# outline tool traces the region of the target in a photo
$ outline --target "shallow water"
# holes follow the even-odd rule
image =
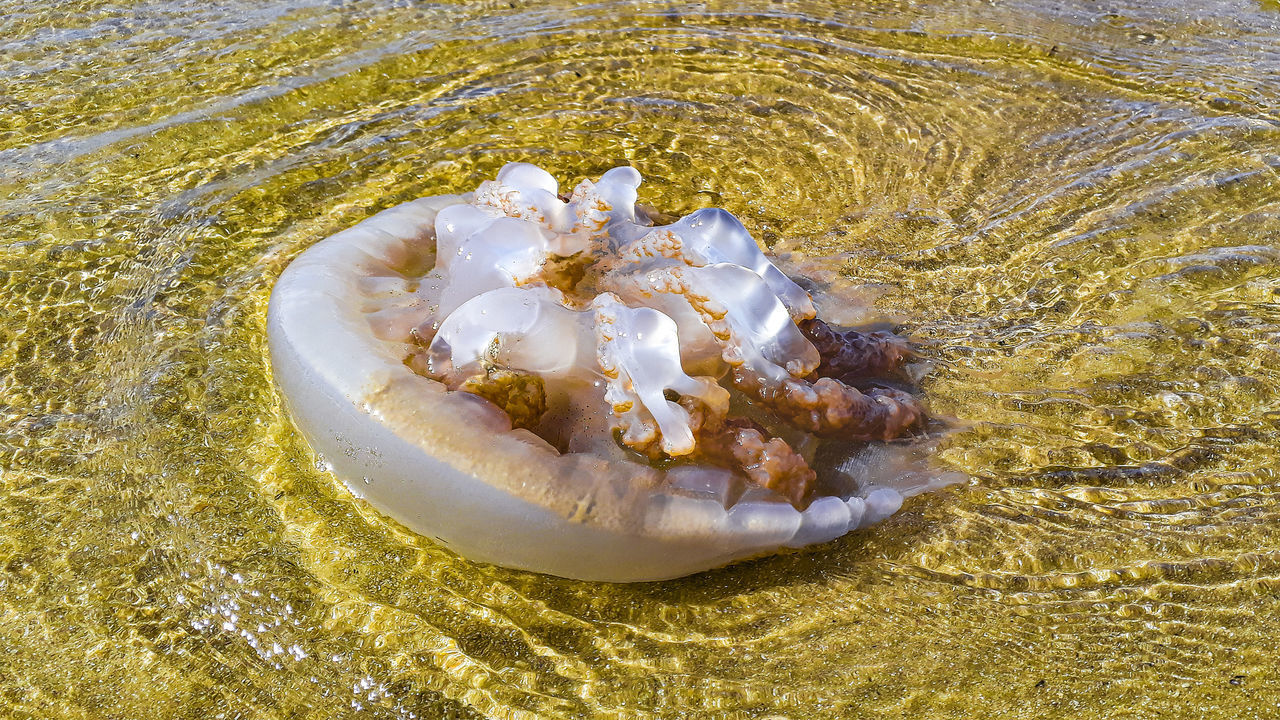
[[[1265,2],[1152,3],[960,2],[932,6],[803,2],[620,3],[192,2],[0,2],[0,369],[0,705],[10,717],[708,717],[1274,717],[1280,700],[1275,641],[1280,624],[1280,4]],[[314,241],[401,200],[474,185],[509,160],[534,160],[568,181],[630,162],[648,178],[640,199],[673,213],[724,205],[774,248],[798,249],[867,288],[871,318],[903,323],[935,366],[923,384],[934,411],[959,427],[938,456],[972,482],[911,500],[890,521],[806,554],[770,558],[672,583],[595,586],[468,563],[380,518],[324,473],[282,416],[264,350],[265,300],[284,264]]]

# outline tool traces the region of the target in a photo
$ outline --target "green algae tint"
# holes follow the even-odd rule
[[[0,263],[0,708],[22,718],[637,717],[1271,717],[1280,701],[1274,638],[1280,630],[1280,403],[1280,9],[1273,3],[994,4],[652,3],[229,3],[35,5],[0,1],[0,213],[6,229]],[[285,264],[313,242],[399,201],[473,186],[512,160],[533,161],[569,181],[629,163],[646,175],[640,201],[676,215],[722,205],[776,251],[804,251],[813,274],[843,275],[875,302],[860,318],[902,324],[934,366],[922,384],[934,413],[954,420],[938,458],[974,479],[968,485],[913,499],[891,520],[810,553],[771,558],[679,581],[630,587],[579,583],[467,563],[371,512],[328,475],[286,422],[271,383],[264,338],[266,297]]]

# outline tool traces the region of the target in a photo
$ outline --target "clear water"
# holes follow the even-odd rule
[[[890,2],[514,3],[92,1],[41,3],[0,0],[0,715],[20,718],[855,717],[1275,717],[1280,700],[1275,641],[1280,621],[1280,8],[1276,2]],[[279,410],[264,349],[264,308],[273,279],[302,248],[380,209],[416,196],[473,186],[509,160],[533,160],[569,181],[626,162],[645,173],[642,201],[679,214],[707,204],[727,207],[770,245],[803,249],[820,269],[865,285],[878,317],[906,324],[935,366],[923,385],[934,410],[960,427],[939,456],[974,479],[968,485],[913,499],[889,522],[806,554],[776,557],[672,583],[594,586],[467,563],[380,518],[324,473]]]

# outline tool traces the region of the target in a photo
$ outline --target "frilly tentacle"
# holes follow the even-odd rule
[[[738,372],[756,375],[763,387],[777,387],[787,379],[805,377],[816,369],[820,359],[815,349],[804,337],[779,299],[762,279],[751,270],[728,263],[695,267],[669,261],[640,266],[609,279],[609,287],[629,301],[639,304],[655,303],[662,295],[678,297],[690,308],[715,337],[720,346],[723,360]],[[687,334],[696,335],[699,329],[690,327]],[[688,325],[687,321],[680,327],[683,336]]]
[[[628,308],[614,294],[599,295],[593,305],[596,315],[595,327],[600,367],[607,379],[606,398],[618,419],[623,442],[634,449],[651,454],[657,449],[669,456],[687,455],[695,450],[697,433],[705,423],[719,423],[728,410],[729,394],[710,377],[691,377],[682,371],[676,322],[660,312],[649,308]],[[700,412],[691,413],[686,407],[693,401]],[[668,392],[676,392],[678,403],[669,399]]]
[[[529,163],[509,163],[500,170],[496,180],[483,182],[476,191],[473,202],[478,207],[509,217],[524,219],[538,224],[551,232],[560,233],[567,231],[573,220],[572,214],[558,195],[558,182],[549,173]]]
[[[475,193],[473,204],[484,213],[522,219],[536,224],[551,233],[549,248],[554,254],[565,257],[601,249],[608,236],[608,227],[615,223],[636,221],[635,203],[641,179],[638,172],[628,167],[615,168],[605,173],[597,183],[585,179],[575,187],[567,202],[558,195],[558,184],[550,174],[528,163],[508,163],[499,173],[496,180],[483,182]]]
[[[535,223],[516,218],[498,217],[483,225],[462,240],[443,267],[439,263],[432,275],[440,279],[442,285],[435,317],[443,320],[465,302],[493,289],[514,287],[536,281],[551,252],[550,243],[552,235]],[[468,222],[478,220],[473,216]]]
[[[795,321],[814,317],[816,312],[809,295],[768,260],[750,234],[738,219],[721,208],[706,208],[694,212],[666,228],[679,236],[683,242],[686,255],[696,258],[694,264],[705,265],[728,263],[748,269],[757,274],[784,305]]]
[[[564,377],[582,373],[594,364],[594,339],[584,314],[565,307],[560,291],[542,286],[493,289],[474,298],[460,306],[445,319],[428,348],[428,366],[432,375],[450,380],[450,386],[467,377],[486,372],[496,367],[539,374],[545,377]]]

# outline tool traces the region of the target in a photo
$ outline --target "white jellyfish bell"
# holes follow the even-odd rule
[[[272,290],[267,332],[275,380],[296,426],[352,492],[400,523],[474,560],[586,580],[637,581],[673,578],[778,551],[825,542],[889,516],[908,496],[950,480],[885,455],[883,441],[908,433],[923,415],[913,396],[893,389],[855,390],[853,379],[893,371],[906,357],[906,344],[887,334],[838,333],[817,319],[809,295],[766,258],[742,224],[723,210],[701,210],[667,226],[654,226],[636,204],[639,173],[623,166],[577,186],[565,201],[553,176],[530,164],[512,163],[471,194],[427,197],[391,208],[312,246],[290,264]],[[853,448],[816,471],[810,466],[823,445]]]

